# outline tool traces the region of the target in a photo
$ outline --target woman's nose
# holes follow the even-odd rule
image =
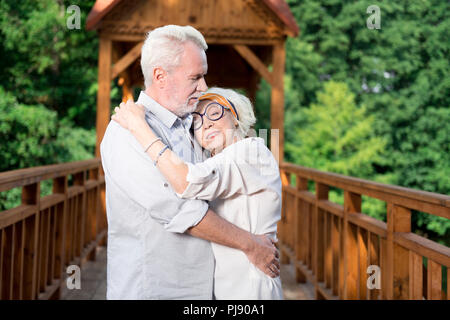
[[[213,121],[210,120],[206,117],[204,117],[203,120],[203,125],[205,129],[206,129],[210,128],[213,124]]]

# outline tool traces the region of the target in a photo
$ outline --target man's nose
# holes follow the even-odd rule
[[[203,92],[207,90],[208,88],[204,77],[203,76],[199,82],[197,89],[198,91]]]

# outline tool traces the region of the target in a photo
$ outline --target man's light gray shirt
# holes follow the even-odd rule
[[[214,258],[210,242],[183,233],[189,228],[197,224],[204,216],[209,208],[206,201],[180,199],[153,163],[151,159],[130,132],[114,121],[110,121],[101,144],[101,155],[106,184],[106,204],[108,224],[107,273],[107,299],[212,299],[214,267]],[[146,107],[146,120],[158,136],[181,158],[185,161],[194,163],[201,160],[201,155],[193,151],[193,144],[198,151],[198,145],[188,132],[192,119],[192,115],[182,119],[163,107],[142,91],[137,102]]]

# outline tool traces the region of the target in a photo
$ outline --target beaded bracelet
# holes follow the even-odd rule
[[[161,138],[157,138],[154,140],[145,148],[144,153],[148,152],[147,151],[155,142],[160,141],[161,141]]]
[[[155,167],[156,166],[159,158],[163,153],[163,152],[169,148],[169,146],[167,145],[165,145],[158,154],[158,155],[155,160],[154,163]]]

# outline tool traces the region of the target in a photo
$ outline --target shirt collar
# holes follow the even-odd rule
[[[142,90],[136,103],[141,104],[145,107],[147,111],[149,111],[155,115],[166,127],[171,128],[178,118],[184,125],[190,127],[192,120],[192,116],[190,115],[182,119],[170,111],[159,104],[159,103],[149,96]]]

